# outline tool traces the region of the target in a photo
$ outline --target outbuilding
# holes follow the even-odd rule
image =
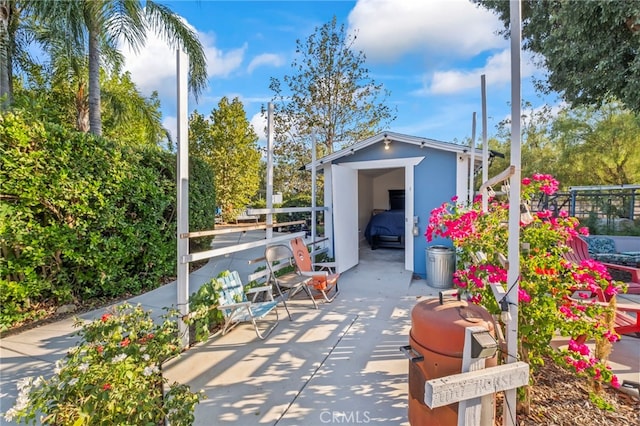
[[[425,250],[427,243],[424,235],[431,211],[454,196],[461,200],[468,200],[469,192],[471,154],[469,146],[402,134],[388,131],[380,133],[341,150],[316,160],[316,170],[324,175],[324,205],[331,207],[325,214],[325,234],[332,242],[333,253],[340,271],[346,271],[358,263],[359,249],[362,245],[403,249],[405,269],[425,278],[426,272]],[[380,233],[374,236],[370,222],[374,216],[393,210],[401,219],[398,232],[383,223]],[[482,151],[476,148],[474,154],[475,171],[482,162]],[[311,163],[305,167],[311,169]]]

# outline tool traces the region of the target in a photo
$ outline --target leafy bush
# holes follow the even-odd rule
[[[188,386],[175,383],[171,384],[167,393],[163,397],[163,386],[167,381],[162,377],[161,368],[163,361],[180,353],[181,347],[178,339],[176,318],[165,316],[161,324],[155,324],[148,311],[122,303],[101,318],[85,324],[76,319],[76,326],[83,327],[79,332],[82,341],[78,347],[70,349],[66,357],[58,361],[52,378],[28,378],[18,383],[19,393],[16,405],[6,412],[4,416],[9,422],[15,419],[35,422],[39,420],[44,424],[68,425],[72,424],[153,425],[163,424],[165,418],[172,425],[191,425],[194,420],[193,411],[204,394],[191,392]]]
[[[295,196],[284,201],[280,207],[282,208],[295,207],[310,207],[312,203],[311,202],[311,197],[306,194],[299,194]],[[289,222],[294,221],[307,220],[310,216],[310,212],[299,212],[295,213],[280,213],[276,214],[276,218],[277,222]]]
[[[175,155],[150,146],[132,147],[32,119],[25,113],[19,112],[0,115],[0,302],[0,329],[6,329],[15,323],[35,316],[41,303],[53,304],[135,294],[158,286],[162,277],[174,275],[176,254]],[[195,161],[192,166],[193,172],[190,200],[191,223],[197,228],[210,228],[214,222],[215,212],[211,169],[201,162]]]
[[[563,255],[570,250],[567,241],[580,233],[589,233],[584,229],[578,229],[578,220],[562,211],[556,219],[550,210],[543,210],[530,217],[520,218],[520,242],[525,248],[520,250],[518,286],[518,307],[519,359],[529,363],[534,372],[543,364],[545,356],[549,356],[578,375],[590,377],[597,391],[604,382],[619,387],[618,380],[607,364],[607,357],[613,342],[619,339],[611,324],[615,308],[615,295],[625,289],[623,283],[613,281],[603,265],[590,260],[577,265],[565,260]],[[450,239],[457,251],[459,269],[454,273],[453,283],[468,294],[471,302],[483,305],[490,313],[498,315],[508,308],[507,297],[497,302],[490,284],[499,284],[508,292],[514,289],[515,284],[507,282],[507,271],[502,258],[508,251],[508,237],[509,203],[493,200],[485,213],[478,198],[469,206],[458,203],[456,197],[449,203],[445,203],[432,211],[426,233],[428,242],[437,236]],[[539,191],[551,194],[557,190],[558,182],[550,176],[538,174],[522,179],[522,200],[526,203]],[[601,292],[613,300],[606,306],[572,298],[576,289],[586,289],[594,293]],[[555,351],[550,344],[555,335],[570,336],[568,348]],[[596,352],[592,352],[583,342],[584,338],[596,340]]]
[[[210,281],[204,284],[195,292],[190,296],[189,303],[189,309],[190,315],[184,322],[192,327],[195,332],[193,339],[196,341],[203,341],[207,339],[214,328],[223,322],[223,314],[215,308],[219,304],[218,296],[222,285],[216,278],[212,278]]]

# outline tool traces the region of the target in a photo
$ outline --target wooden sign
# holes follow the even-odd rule
[[[522,362],[516,362],[493,367],[425,381],[425,404],[431,409],[475,398],[505,390],[514,389],[528,384],[529,374],[529,364]]]

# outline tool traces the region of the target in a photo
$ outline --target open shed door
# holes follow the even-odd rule
[[[333,219],[334,241],[334,249],[338,272],[343,272],[351,268],[357,264],[359,259],[358,222],[357,213],[358,215],[357,170],[350,168],[337,165],[332,165]]]

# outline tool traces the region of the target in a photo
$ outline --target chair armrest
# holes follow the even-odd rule
[[[615,305],[615,309],[618,313],[619,311],[626,312],[633,312],[639,315],[640,311],[640,305],[631,303],[617,303],[617,301]],[[607,302],[596,301],[592,302],[594,303],[601,306],[608,307],[609,303]]]
[[[301,275],[310,277],[319,276],[327,276],[330,274],[326,271],[300,271]]]
[[[271,293],[272,289],[272,286],[262,286],[258,287],[253,287],[246,291],[246,294],[250,294],[257,293],[265,291]]]
[[[636,268],[629,266],[615,264],[607,263],[600,262],[606,267],[612,269],[620,271],[627,272],[631,274],[631,282],[640,283],[640,268]]]
[[[337,266],[336,262],[320,262],[318,263],[314,263],[313,262],[312,267],[317,267],[323,270],[327,269],[330,273],[334,273],[333,272]]]
[[[251,304],[251,302],[247,302],[242,302],[230,304],[222,305],[218,305],[218,309],[234,309],[244,307],[249,307]]]
[[[265,286],[255,287],[246,291],[246,295],[248,296],[253,295],[253,296],[251,300],[254,304],[255,303],[259,293],[266,293],[268,301],[269,300],[274,300],[273,295],[273,287],[270,285]]]
[[[616,309],[621,311],[630,312],[640,313],[640,305],[631,303],[618,303],[617,301],[616,305]]]

